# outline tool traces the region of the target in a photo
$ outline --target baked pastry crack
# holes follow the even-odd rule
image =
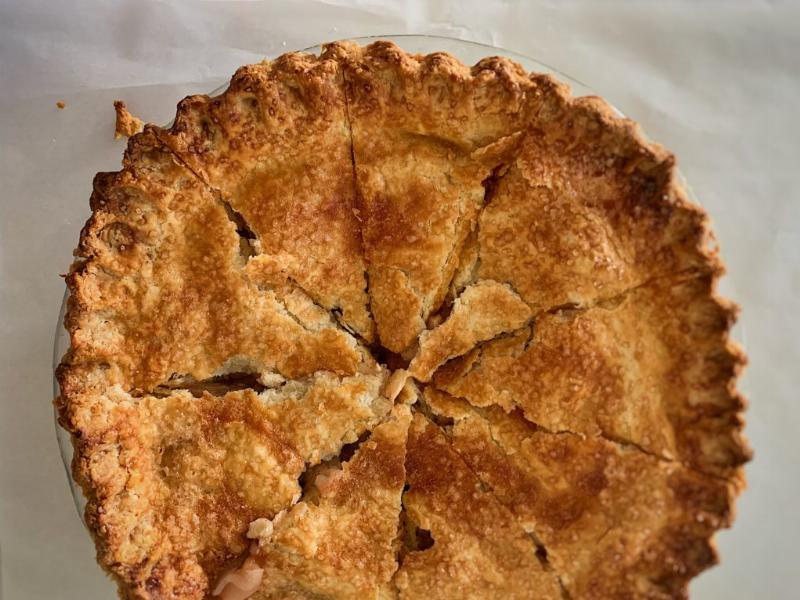
[[[297,597],[378,598],[392,598],[391,580],[396,569],[394,543],[400,506],[400,497],[405,479],[406,440],[411,416],[408,406],[399,403],[393,410],[389,418],[376,427],[350,458],[337,467],[329,466],[317,472],[310,486],[312,491],[296,505],[274,519],[270,535],[258,545],[253,554],[254,560],[264,571],[262,584],[251,597],[257,599]]]
[[[464,354],[480,343],[496,338],[498,335],[518,330],[532,320],[532,313],[529,307],[509,286],[492,281],[484,280],[466,288],[455,300],[449,316],[442,324],[435,328],[421,333],[419,340],[419,350],[410,364],[409,371],[419,381],[428,381],[436,369],[448,360]]]
[[[598,98],[572,98],[565,85],[495,56],[468,68],[448,54],[412,55],[386,41],[364,46],[337,41],[317,56],[295,53],[239,69],[222,95],[185,98],[170,129],[149,125],[130,138],[120,171],[96,175],[91,206],[67,280],[70,295],[65,323],[72,344],[57,371],[59,420],[73,435],[73,472],[87,499],[86,522],[96,542],[99,563],[116,579],[121,597],[154,600],[510,598],[685,598],[690,579],[716,562],[714,532],[730,524],[750,452],[743,434],[745,401],[735,386],[746,357],[728,336],[738,309],[715,292],[722,268],[704,210],[689,202],[677,180],[674,157]]]
[[[422,57],[410,56],[393,45],[379,42],[366,48],[339,43],[328,46],[326,52],[342,61],[352,136],[362,236],[370,286],[370,302],[382,345],[399,354],[407,349],[424,329],[426,318],[436,310],[443,299],[453,273],[459,249],[473,225],[485,194],[481,183],[514,148],[509,136],[522,127],[520,113],[527,81],[520,69],[508,60],[488,59],[470,70],[445,53]]]
[[[245,218],[256,237],[258,254],[249,260],[251,272],[267,280],[289,277],[325,308],[341,310],[343,321],[365,339],[372,340],[374,327],[368,313],[364,262],[355,211],[355,194],[349,127],[346,117],[344,94],[339,64],[325,55],[318,57],[291,53],[269,63],[240,67],[226,91],[215,99],[193,95],[180,103],[173,127],[159,133],[161,140]]]
[[[431,411],[451,417],[454,425],[445,428],[457,452],[504,505],[513,512],[522,527],[536,537],[547,551],[547,560],[572,597],[671,597],[681,594],[689,578],[718,559],[708,539],[718,527],[730,524],[730,501],[737,491],[733,482],[703,476],[675,462],[667,462],[598,437],[585,437],[570,433],[549,434],[517,414],[508,414],[497,407],[477,409],[465,402],[427,387],[424,398]],[[646,496],[647,503],[635,500]],[[607,569],[617,575],[606,576]]]
[[[135,397],[141,397],[148,394],[158,397],[165,397],[179,390],[186,390],[195,397],[202,397],[206,393],[215,396],[223,396],[228,392],[244,390],[251,390],[257,393],[262,392],[269,388],[278,387],[286,384],[286,379],[276,374],[270,377],[264,377],[256,373],[238,372],[231,372],[223,375],[219,375],[208,379],[199,381],[190,376],[186,377],[176,374],[167,381],[157,386],[147,393],[140,390],[130,390],[131,395]]]
[[[662,279],[637,288],[610,305],[601,304],[584,311],[563,311],[543,315],[534,322],[532,334],[521,330],[516,336],[485,343],[483,347],[448,363],[435,374],[433,380],[439,388],[479,406],[498,405],[509,411],[519,407],[530,420],[552,431],[569,431],[590,435],[602,433],[614,439],[623,439],[657,455],[683,462],[702,471],[725,476],[733,475],[750,456],[741,438],[740,413],[744,399],[730,390],[744,362],[741,351],[726,338],[734,314],[732,306],[714,296],[712,279],[707,276],[674,283]]]
[[[509,518],[505,509],[490,492],[482,490],[477,479],[452,449],[439,428],[417,411],[414,416],[409,434],[407,465],[409,488],[404,494],[403,504],[415,523],[431,533],[434,542],[428,549],[408,552],[394,579],[401,598],[449,598],[470,596],[477,590],[487,598],[559,598],[560,594],[557,581],[543,567],[536,555],[536,546]]]
[[[257,254],[258,243],[256,235],[246,222],[243,216],[230,205],[230,203],[220,198],[219,200],[223,205],[229,219],[233,222],[236,227],[236,232],[239,236],[240,240],[240,252],[244,261],[247,262],[248,259]]]

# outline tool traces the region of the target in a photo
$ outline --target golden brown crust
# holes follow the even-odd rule
[[[509,283],[537,312],[565,305],[585,307],[658,277],[690,273],[718,273],[721,269],[705,212],[688,201],[677,180],[674,157],[659,146],[645,141],[634,122],[619,117],[602,99],[593,97],[570,98],[567,91],[547,77],[531,76],[537,91],[528,95],[537,105],[529,110],[533,116],[514,160],[496,184],[487,207],[480,216],[474,280],[487,279]]]
[[[410,374],[421,381],[428,381],[435,370],[448,360],[466,353],[481,342],[493,339],[504,333],[519,329],[530,321],[532,314],[530,309],[509,286],[491,281],[485,280],[467,287],[456,299],[449,316],[441,325],[420,335],[419,342],[420,347],[409,367]]]
[[[256,395],[252,390],[230,392],[217,398],[205,393],[199,399],[180,389],[165,397],[134,398],[116,385],[103,393],[73,398],[69,406],[69,423],[79,433],[73,469],[88,498],[86,521],[97,538],[99,561],[115,575],[131,598],[203,598],[226,563],[246,549],[245,531],[249,522],[257,518],[271,518],[294,502],[301,492],[298,479],[306,467],[338,453],[340,448],[380,422],[389,409],[389,403],[379,395],[380,382],[370,375],[341,378],[323,373],[302,384],[291,384]]]
[[[513,512],[518,522],[537,537],[547,550],[548,561],[572,598],[685,598],[687,582],[693,577],[718,561],[711,538],[718,528],[729,526],[736,489],[732,483],[700,475],[674,462],[666,462],[596,436],[585,438],[570,433],[554,434],[539,429],[518,414],[507,414],[498,407],[478,411],[465,402],[430,389],[425,392],[426,402],[439,414],[456,419],[450,433],[454,448],[481,480],[490,487],[497,498]]]
[[[264,570],[262,587],[252,596],[252,600],[295,598],[336,598],[357,600],[382,598],[390,593],[392,576],[397,569],[394,542],[396,536],[401,494],[406,479],[404,466],[408,428],[411,418],[410,409],[404,405],[397,405],[388,421],[376,427],[367,441],[363,442],[352,458],[337,468],[331,468],[317,475],[317,498],[302,501],[274,521],[274,530],[267,542],[256,551],[256,561]]]
[[[406,465],[409,488],[404,495],[403,504],[411,522],[430,533],[434,544],[428,549],[411,551],[405,557],[395,579],[401,599],[443,598],[497,598],[561,598],[556,578],[537,560],[535,544],[513,520],[512,515],[480,483],[433,423],[418,413],[414,417],[409,434]]]
[[[359,213],[369,276],[371,305],[382,344],[396,353],[405,350],[423,330],[425,320],[441,303],[457,263],[459,249],[472,228],[485,194],[482,182],[514,144],[496,143],[521,129],[520,114],[528,81],[522,69],[506,59],[486,59],[471,69],[444,53],[425,56],[410,56],[392,43],[379,42],[362,49],[354,45],[333,44],[327,51],[343,60],[359,198]]]
[[[567,310],[541,316],[532,327],[511,338],[487,343],[482,348],[445,366],[433,379],[440,388],[480,406],[497,404],[509,411],[519,407],[531,421],[553,432],[567,431],[592,435],[603,434],[610,438],[631,443],[665,458],[679,460],[690,466],[714,474],[733,476],[749,457],[739,414],[745,402],[735,390],[735,381],[744,362],[742,353],[726,336],[736,313],[733,307],[713,296],[711,277],[701,277],[674,284],[661,280],[634,290],[617,299],[584,311]]]
[[[565,85],[496,57],[467,68],[449,54],[411,55],[385,41],[363,48],[347,43],[328,44],[320,58],[296,53],[238,70],[225,94],[185,98],[169,131],[149,125],[130,140],[121,172],[99,174],[68,283],[70,349],[58,371],[60,421],[75,435],[75,474],[88,499],[87,522],[97,542],[99,561],[115,575],[124,598],[206,598],[244,559],[247,525],[255,519],[274,533],[241,568],[246,583],[265,576],[256,598],[562,597],[562,589],[575,598],[683,598],[688,580],[716,560],[711,536],[729,523],[749,451],[742,434],[744,401],[734,386],[745,356],[727,337],[737,309],[714,292],[721,269],[704,211],[688,202],[676,179],[674,158],[598,98],[571,98]],[[420,405],[414,380],[429,381],[445,392],[427,389]],[[351,460],[345,447],[371,433]],[[370,352],[395,367],[391,377]]]
[[[226,200],[242,217],[254,236],[255,254],[247,268],[267,285],[290,278],[328,310],[340,312],[343,322],[371,342],[374,327],[367,308],[365,270],[354,207],[355,193],[349,135],[340,70],[336,62],[293,52],[271,62],[241,67],[232,78],[227,90],[217,97],[193,96],[181,101],[172,129],[158,134],[170,148]]]
[[[130,140],[123,171],[97,175],[92,200],[93,215],[83,229],[76,262],[67,278],[70,294],[66,325],[71,337],[71,349],[60,376],[63,393],[72,394],[72,371],[86,365],[102,366],[109,385],[120,384],[125,390],[148,390],[176,375],[203,379],[231,370],[245,370],[264,375],[276,372],[288,378],[301,377],[322,369],[348,375],[357,372],[365,359],[353,338],[332,324],[318,329],[305,328],[288,310],[275,290],[261,290],[244,271],[235,226],[214,196],[158,142],[151,128]]]

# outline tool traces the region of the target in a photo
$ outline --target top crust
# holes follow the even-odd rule
[[[727,339],[727,332],[735,313],[732,306],[714,297],[711,280],[706,277],[673,284],[663,280],[635,289],[627,295],[585,311],[565,310],[541,316],[532,326],[511,337],[494,340],[443,367],[433,378],[438,387],[481,407],[496,404],[508,411],[520,408],[529,420],[553,432],[567,431],[595,436],[602,434],[610,438],[631,443],[651,453],[687,464],[702,471],[736,478],[741,465],[749,459],[749,451],[741,436],[743,399],[733,388],[744,361],[741,350]]]
[[[451,312],[446,321],[437,327],[422,333],[419,342],[420,348],[409,367],[410,373],[419,380],[427,383],[436,369],[448,360],[466,353],[481,342],[493,339],[504,333],[520,329],[531,320],[531,310],[508,286],[491,281],[482,281],[467,288],[455,299]]]
[[[272,62],[241,67],[232,78],[227,90],[218,97],[194,96],[181,101],[172,129],[157,133],[176,155],[216,191],[242,217],[252,236],[255,255],[247,265],[255,277],[270,285],[291,279],[328,310],[340,313],[343,323],[371,342],[375,328],[367,309],[365,271],[359,231],[354,210],[355,190],[341,73],[337,62],[301,54],[287,54]]]
[[[400,499],[405,479],[406,442],[411,415],[408,406],[396,405],[389,420],[377,426],[351,459],[340,466],[318,473],[314,484],[316,498],[311,495],[274,520],[272,535],[260,545],[254,559],[264,570],[263,583],[251,600],[326,597],[332,597],[350,600],[374,599],[392,597],[390,581],[397,568],[394,544],[401,507]]]
[[[353,338],[331,324],[315,329],[305,327],[289,311],[277,291],[259,289],[244,271],[234,224],[208,189],[160,145],[152,129],[131,138],[122,172],[98,174],[92,199],[93,215],[82,231],[77,260],[66,279],[71,295],[65,324],[71,336],[71,347],[58,376],[63,393],[69,395],[86,383],[84,371],[102,369],[106,385],[120,384],[126,390],[149,390],[175,376],[189,376],[200,380],[232,370],[244,370],[264,376],[275,372],[287,378],[302,377],[321,370],[350,375],[358,371],[365,359]]]
[[[60,422],[75,436],[74,474],[87,496],[87,523],[96,539],[99,562],[115,576],[123,597],[147,600],[204,598],[227,587],[263,598],[605,598],[684,598],[689,579],[716,561],[712,535],[729,524],[750,452],[742,433],[744,400],[734,387],[746,357],[728,338],[737,308],[715,295],[722,269],[704,211],[689,202],[677,181],[675,159],[599,98],[572,98],[566,85],[495,56],[468,68],[446,53],[410,55],[388,41],[369,45],[329,43],[320,57],[294,53],[237,71],[223,95],[186,97],[168,131],[151,125],[130,139],[120,172],[97,174],[87,223],[67,279],[70,295],[66,323],[72,343],[58,370]],[[247,531],[262,533],[247,559]],[[408,368],[389,374],[379,361]]]
[[[409,433],[407,464],[409,489],[404,495],[404,505],[412,525],[428,531],[433,539],[433,547],[427,550],[413,551],[406,556],[395,578],[401,599],[433,598],[444,599],[467,597],[529,599],[555,599],[561,597],[556,578],[537,561],[535,545],[490,491],[483,489],[479,481],[435,425],[420,414],[415,414]]]
[[[736,491],[731,482],[703,476],[676,463],[662,461],[631,448],[597,437],[584,438],[572,433],[553,434],[539,429],[518,414],[508,414],[496,407],[483,411],[429,388],[425,400],[436,413],[455,419],[454,425],[448,429],[454,447],[480,479],[488,485],[526,531],[534,532],[548,550],[547,558],[571,597],[627,598],[632,597],[661,598],[685,597],[688,580],[718,560],[710,537],[720,527],[730,523],[730,506]]]
[[[512,135],[522,127],[525,94],[529,84],[521,68],[504,59],[484,60],[471,70],[448,55],[410,56],[392,44],[378,42],[365,49],[352,45],[339,44],[328,47],[326,53],[342,59],[351,125],[362,234],[369,275],[371,304],[382,346],[399,353],[407,349],[424,329],[426,320],[440,306],[455,268],[460,247],[473,227],[485,193],[482,183],[512,150],[517,137]]]
[[[525,127],[528,119],[526,100],[531,84],[529,76],[519,65],[504,57],[488,57],[470,68],[448,53],[440,52],[427,55],[410,55],[391,42],[379,41],[364,47],[344,42],[326,45],[324,56],[334,57],[343,64],[348,95],[348,110],[353,126],[367,126],[379,122],[400,132],[433,138],[458,147],[468,152],[484,147]]]
[[[509,283],[537,312],[565,305],[586,307],[658,277],[721,271],[705,213],[687,201],[676,181],[675,157],[656,145],[645,143],[635,123],[614,116],[611,108],[599,98],[568,99],[557,96],[543,103],[532,120],[513,163],[495,186],[490,202],[480,218],[474,279],[484,278]]]
[[[135,398],[115,386],[101,393],[71,399],[68,422],[81,436],[77,439],[73,474],[87,493],[86,522],[96,536],[99,560],[119,579],[125,598],[204,598],[226,564],[247,549],[244,534],[250,521],[260,517],[271,518],[295,502],[301,491],[298,480],[305,468],[338,453],[342,446],[377,425],[389,410],[389,402],[379,396],[380,381],[370,376],[339,378],[328,374],[257,395],[251,390],[234,391],[216,397],[204,392],[197,399],[183,389],[164,396]]]

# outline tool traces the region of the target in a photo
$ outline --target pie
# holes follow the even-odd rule
[[[114,578],[124,599],[190,599],[683,598],[691,578],[715,563],[714,532],[730,525],[750,451],[743,435],[744,400],[734,387],[746,357],[728,337],[738,309],[714,291],[723,270],[704,211],[690,202],[677,181],[675,159],[599,98],[573,98],[564,84],[495,56],[467,68],[449,54],[410,55],[388,41],[362,46],[337,41],[317,55],[294,53],[238,70],[224,94],[185,98],[170,129],[149,125],[129,140],[120,171],[96,175],[91,207],[67,281],[70,292],[66,322],[72,343],[58,370],[60,423],[72,433],[75,477],[87,498],[86,518],[102,565]]]

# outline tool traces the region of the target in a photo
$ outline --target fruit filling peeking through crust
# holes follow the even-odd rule
[[[130,139],[120,172],[97,174],[87,221],[67,281],[71,295],[65,322],[72,343],[58,370],[60,422],[74,435],[74,474],[87,499],[86,522],[96,542],[99,563],[115,578],[122,598],[148,600],[527,598],[682,598],[692,577],[717,562],[713,534],[730,523],[749,450],[742,433],[744,400],[734,387],[746,358],[728,336],[737,308],[715,294],[722,269],[704,211],[688,201],[676,178],[674,158],[598,98],[573,98],[559,82],[494,56],[469,68],[444,52],[418,57],[384,41],[367,46],[329,43],[320,56],[294,53],[238,70],[224,94],[183,99],[170,129],[149,125]]]

